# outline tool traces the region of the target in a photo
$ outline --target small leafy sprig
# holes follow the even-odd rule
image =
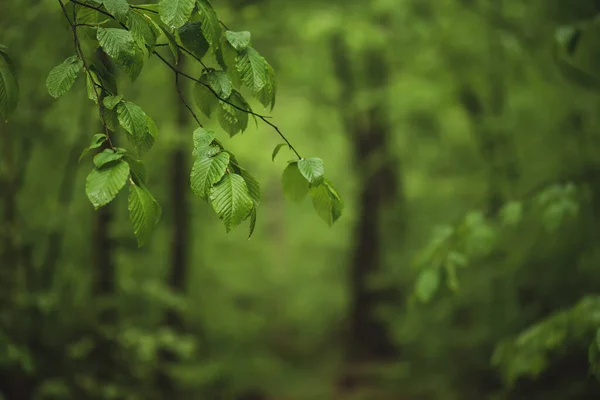
[[[269,116],[254,112],[241,92],[244,88],[266,108],[274,109],[277,89],[274,70],[252,45],[250,31],[229,31],[217,15],[209,0],[160,0],[157,4],[131,5],[125,0],[72,0],[68,3],[57,0],[72,31],[75,53],[50,71],[46,83],[51,96],[57,98],[69,92],[81,71],[85,74],[88,98],[96,103],[104,132],[94,135],[89,146],[84,150],[80,159],[95,150],[94,167],[86,179],[86,194],[96,209],[110,203],[128,183],[129,189],[129,210],[134,232],[140,246],[147,242],[161,215],[161,207],[148,189],[146,168],[140,156],[151,149],[157,141],[158,130],[153,120],[137,105],[118,92],[117,79],[103,63],[86,56],[83,43],[94,50],[101,49],[132,82],[138,78],[147,59],[154,56],[175,74],[175,84],[181,101],[198,124],[192,139],[194,161],[190,176],[190,187],[198,197],[210,203],[228,232],[246,220],[250,220],[250,237],[254,230],[260,197],[260,185],[252,175],[240,165],[235,156],[216,138],[216,134],[205,129],[194,109],[187,101],[180,87],[182,77],[194,84],[193,96],[195,105],[207,118],[216,117],[222,129],[232,137],[246,130],[249,117],[260,120],[275,130],[284,142],[273,149],[273,161],[283,147],[288,147],[296,156],[283,171],[282,184],[285,197],[295,202],[303,200],[310,194],[316,213],[331,226],[342,215],[343,203],[332,183],[324,177],[324,162],[318,158],[303,158]],[[183,54],[203,66],[201,75],[196,78],[177,67]],[[112,137],[121,127],[133,150],[114,146]],[[168,47],[174,61],[158,51]]]

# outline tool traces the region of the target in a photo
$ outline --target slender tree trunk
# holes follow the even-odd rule
[[[183,294],[185,290],[189,252],[189,224],[190,216],[187,198],[189,170],[188,150],[179,145],[172,152],[170,158],[170,172],[169,176],[171,200],[172,231],[170,253],[171,260],[167,278],[169,288],[175,293]],[[158,371],[157,383],[164,398],[172,398],[177,399],[181,396],[176,385],[165,370],[166,366],[177,361],[177,357],[171,352],[163,349],[160,356],[163,368]],[[180,105],[177,109],[177,134],[184,136],[189,136],[188,111],[179,97],[178,91],[175,92],[176,102]],[[166,309],[165,324],[176,332],[182,332],[183,324],[176,310]],[[183,69],[184,57],[180,57],[179,67]]]
[[[343,391],[351,391],[361,385],[362,375],[359,367],[378,362],[383,362],[398,354],[388,335],[386,326],[374,316],[375,307],[387,297],[386,293],[368,287],[368,277],[381,270],[383,246],[382,221],[383,213],[390,201],[398,195],[402,199],[401,188],[397,187],[398,165],[394,162],[389,150],[389,128],[383,101],[376,102],[366,111],[355,110],[354,103],[358,88],[357,81],[364,82],[369,89],[384,93],[389,74],[381,49],[374,49],[364,52],[359,59],[364,65],[362,79],[355,79],[348,56],[348,49],[341,35],[336,35],[331,40],[333,59],[336,74],[341,84],[340,107],[344,116],[344,124],[353,144],[354,160],[360,181],[358,222],[355,228],[353,252],[351,258],[349,277],[349,317],[345,348],[347,369],[340,383]],[[398,234],[403,235],[404,227],[400,227]]]

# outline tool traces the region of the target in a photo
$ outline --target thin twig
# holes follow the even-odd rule
[[[269,121],[268,117],[243,108],[236,105],[221,97],[210,85],[195,78],[178,69],[170,63],[156,51],[152,52],[166,65],[178,75],[180,75],[199,84],[200,84],[210,90],[213,95],[219,100],[235,108],[240,111],[247,113],[256,117],[260,119],[265,123],[273,128],[285,142],[298,158],[302,158],[297,151],[277,126]]]
[[[184,105],[189,111],[198,124],[199,126],[203,128],[203,126],[196,114],[192,108],[188,103],[185,98],[181,90],[179,83],[179,75],[176,71],[175,74],[175,83],[177,92],[181,101]]]
[[[110,148],[114,150],[114,147],[111,140],[104,112],[104,108],[102,103],[102,99],[99,93],[87,62],[77,34],[76,14],[74,14],[75,21],[71,21],[65,6],[61,0],[58,0],[64,15],[71,27],[74,40],[75,51],[82,62],[85,71],[92,83],[94,83],[92,86],[98,103],[99,111],[102,123],[104,127],[107,142]]]

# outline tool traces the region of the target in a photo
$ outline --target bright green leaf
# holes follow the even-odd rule
[[[50,95],[55,98],[62,96],[70,90],[76,79],[79,72],[83,66],[83,62],[76,56],[71,56],[51,70],[46,80],[46,86]]]
[[[282,186],[284,195],[287,200],[298,203],[304,200],[309,191],[309,184],[300,172],[297,163],[295,162],[289,164],[285,169],[282,175]]]
[[[323,177],[324,173],[324,165],[322,160],[318,158],[308,158],[306,159],[302,159],[298,161],[298,167],[301,174],[311,183],[317,183],[321,181]]]
[[[193,165],[190,177],[190,184],[193,192],[200,198],[206,198],[211,188],[215,183],[219,182],[225,173],[230,159],[229,154],[225,152],[221,152],[212,157],[201,157],[196,160]]]
[[[249,88],[254,94],[258,94],[263,89],[267,83],[269,70],[268,71],[269,65],[263,57],[252,47],[248,47],[240,53],[237,58],[236,67],[245,86]]]
[[[247,186],[244,180],[240,175],[227,173],[220,182],[211,189],[210,194],[210,199],[213,207],[220,219],[224,224],[227,232],[230,231],[248,217],[254,207],[254,203],[248,192]]]
[[[233,48],[238,51],[242,51],[246,49],[250,44],[251,40],[251,36],[250,32],[246,31],[235,32],[231,31],[226,31],[225,36],[226,40],[230,43]]]
[[[119,103],[118,102],[117,111],[118,119],[120,124],[128,133],[134,137],[142,137],[148,133],[148,124],[147,120],[148,118],[145,112],[137,105],[131,102],[124,101]]]
[[[120,160],[114,163],[110,163],[101,168],[96,168],[86,177],[86,193],[90,201],[96,209],[107,204],[113,200],[125,184],[128,178],[130,169],[128,164],[124,161]]]
[[[175,29],[179,28],[187,22],[191,14],[195,4],[195,0],[160,0],[158,10],[161,20],[168,26]]]
[[[318,215],[331,227],[341,216],[343,211],[343,203],[338,193],[328,181],[323,181],[318,186],[310,188],[310,192],[313,202],[313,206]]]
[[[136,79],[143,67],[144,59],[142,50],[138,47],[132,34],[128,30],[113,28],[99,28],[97,34],[97,38],[102,48],[115,62],[119,68],[126,72],[132,81]]]
[[[246,183],[251,198],[253,199],[255,206],[259,205],[261,197],[260,185],[258,181],[249,173],[244,169],[240,167],[240,174],[243,178]]]
[[[130,191],[128,201],[128,207],[133,228],[134,233],[137,238],[140,247],[147,243],[150,238],[154,228],[158,222],[161,214],[160,206],[146,187],[141,187],[134,184],[130,184]]]

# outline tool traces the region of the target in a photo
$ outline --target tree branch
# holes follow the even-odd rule
[[[210,85],[199,80],[178,69],[155,50],[152,53],[156,56],[175,73],[178,78],[180,75],[205,87],[219,100],[233,107],[238,110],[256,117],[262,120],[266,124],[273,128],[286,144],[295,154],[300,159],[302,158],[298,152],[287,138],[276,125],[267,120],[271,117],[253,112],[252,110],[245,109],[236,105],[221,97]],[[74,3],[97,11],[113,19],[116,19],[111,14],[100,9],[81,2],[77,0],[70,0]],[[185,52],[193,57],[198,61],[206,68],[206,67],[201,60],[184,47],[177,45],[180,50]],[[120,23],[120,24],[125,30],[129,30],[124,24]],[[221,22],[221,23],[227,30],[227,27]],[[146,10],[151,12],[151,10]]]
[[[109,147],[114,151],[114,147],[111,140],[105,116],[105,110],[102,103],[102,99],[99,92],[88,64],[85,58],[83,50],[80,43],[77,31],[77,24],[76,22],[77,16],[74,9],[74,18],[73,22],[69,17],[68,12],[62,0],[58,0],[64,15],[71,27],[74,40],[74,45],[76,53],[80,60],[82,61],[85,72],[93,84],[92,87],[98,103],[100,117],[105,130],[105,134]]]

